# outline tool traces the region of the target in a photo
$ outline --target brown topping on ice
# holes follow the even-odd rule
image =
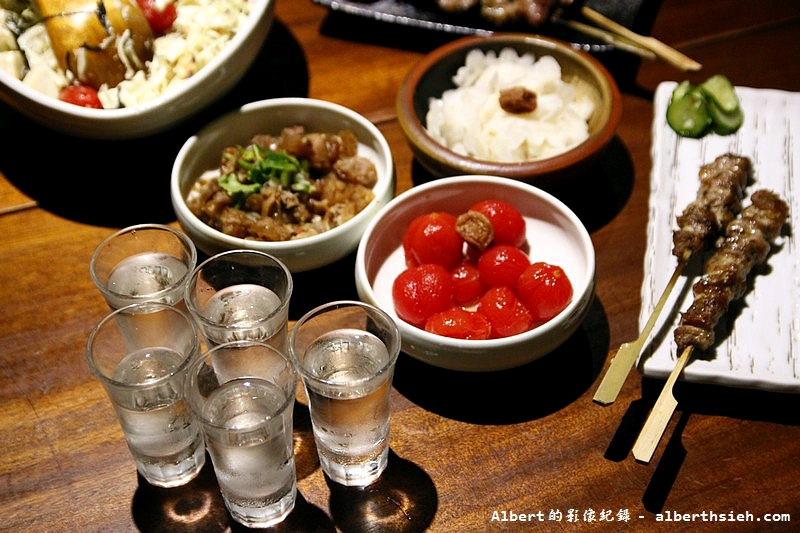
[[[533,112],[537,106],[537,98],[536,93],[522,86],[517,86],[506,89],[500,91],[499,102],[502,109],[513,114],[520,114]]]

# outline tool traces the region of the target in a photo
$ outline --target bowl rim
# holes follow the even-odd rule
[[[609,143],[615,134],[622,117],[622,98],[618,85],[606,67],[592,55],[559,39],[538,35],[513,32],[496,32],[490,35],[474,35],[462,37],[439,47],[427,54],[411,68],[401,82],[397,93],[395,105],[400,125],[411,147],[429,158],[465,173],[495,175],[518,179],[523,179],[538,175],[552,174],[568,168],[576,162],[589,158]],[[599,130],[593,133],[583,142],[567,151],[547,158],[520,162],[495,162],[462,155],[441,144],[430,136],[414,109],[414,95],[420,79],[443,58],[457,52],[489,44],[505,42],[509,44],[533,44],[569,55],[595,73],[601,94],[609,100],[608,118]]]
[[[374,123],[359,113],[340,104],[320,99],[305,97],[281,97],[250,102],[226,113],[207,124],[186,140],[179,151],[172,168],[170,182],[170,193],[176,213],[181,217],[181,224],[189,223],[193,229],[229,248],[248,249],[285,254],[330,240],[348,232],[365,219],[374,216],[373,208],[380,205],[380,200],[394,185],[394,175],[395,171],[392,153],[387,140]],[[194,215],[189,208],[181,191],[181,170],[179,162],[186,160],[200,138],[217,130],[221,125],[238,120],[241,116],[250,112],[261,112],[280,107],[301,107],[299,106],[315,108],[341,115],[345,115],[365,128],[373,137],[380,149],[375,151],[387,170],[386,176],[381,176],[373,189],[374,197],[364,209],[342,224],[322,233],[289,241],[262,241],[231,236],[209,226]]]
[[[558,198],[534,185],[500,176],[486,175],[458,175],[438,179],[411,188],[398,195],[378,212],[370,222],[364,232],[356,254],[355,271],[357,287],[362,287],[373,302],[378,302],[372,280],[366,271],[366,254],[372,235],[390,212],[409,198],[426,195],[431,189],[471,183],[511,187],[532,195],[552,205],[576,227],[580,236],[581,247],[588,258],[586,281],[579,287],[575,287],[575,296],[567,307],[552,319],[537,327],[512,336],[495,339],[470,340],[450,338],[431,333],[412,325],[398,317],[393,307],[387,311],[397,322],[401,333],[408,330],[414,337],[432,345],[443,344],[470,349],[462,355],[471,356],[475,350],[482,351],[513,346],[547,334],[560,327],[566,318],[578,314],[583,314],[589,304],[590,294],[594,292],[596,269],[596,256],[589,232],[574,212]]]
[[[93,120],[104,123],[140,118],[145,115],[163,112],[161,107],[180,100],[197,87],[206,84],[209,78],[215,75],[216,70],[238,52],[253,33],[263,22],[263,16],[269,16],[277,0],[249,0],[254,7],[242,26],[216,56],[195,74],[185,80],[177,87],[153,98],[131,107],[108,109],[89,108],[70,104],[36,90],[0,68],[0,88],[6,88],[10,90],[0,90],[0,97],[14,108],[20,107],[14,100],[12,92],[42,108],[49,108],[65,117],[75,117],[85,120]]]

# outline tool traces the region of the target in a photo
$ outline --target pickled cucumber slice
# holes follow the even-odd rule
[[[713,99],[708,99],[708,110],[713,122],[713,129],[717,134],[726,135],[736,132],[742,125],[744,118],[744,114],[739,106],[732,112],[726,112],[721,109]]]
[[[682,82],[674,90],[666,112],[666,118],[669,125],[677,134],[685,137],[698,138],[703,136],[710,128],[712,124],[712,118],[703,91],[687,82]]]
[[[739,110],[739,101],[732,84],[724,75],[718,74],[709,78],[700,85],[700,88],[706,95],[723,113],[734,114]]]
[[[671,103],[686,96],[686,94],[694,87],[688,80],[684,80],[677,85],[673,91],[671,95],[670,102]]]

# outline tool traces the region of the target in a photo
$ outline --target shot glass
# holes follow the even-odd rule
[[[334,482],[349,486],[365,486],[376,480],[386,468],[389,449],[390,415],[390,396],[395,364],[400,350],[400,336],[395,323],[385,312],[370,305],[354,301],[337,301],[317,307],[306,314],[293,326],[289,342],[292,355],[296,360],[308,400],[313,432],[321,465],[325,474]]]
[[[186,286],[185,301],[187,308],[196,321],[209,347],[237,340],[262,340],[286,353],[287,347],[289,303],[293,288],[293,282],[290,272],[280,260],[263,252],[243,250],[231,250],[212,256],[194,269]]]
[[[90,259],[90,275],[112,310],[138,303],[152,300],[174,306],[182,301],[187,281],[197,262],[197,252],[194,244],[185,234],[169,226],[157,224],[142,224],[125,228],[109,236],[98,245]]]
[[[185,484],[197,475],[205,462],[205,448],[200,424],[187,408],[182,391],[189,360],[200,353],[200,339],[196,326],[187,314],[174,307],[159,303],[148,302],[124,307],[111,312],[97,324],[88,337],[86,355],[89,367],[103,385],[110,399],[139,472],[151,484],[162,487],[172,487]]]
[[[292,416],[298,377],[294,363],[287,355],[261,341],[243,340],[218,345],[192,361],[185,386],[188,405],[202,423],[206,443],[225,504],[235,520],[249,527],[268,527],[281,521],[293,510],[297,492],[293,445]]]

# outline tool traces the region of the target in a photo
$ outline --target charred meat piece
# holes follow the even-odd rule
[[[718,157],[712,162],[702,166],[699,172],[700,183],[696,197],[677,218],[678,230],[673,232],[673,255],[681,259],[690,255],[695,255],[708,249],[740,211],[745,189],[751,177],[751,164],[748,158],[728,153]]]
[[[449,13],[461,13],[469,11],[479,5],[479,11],[482,18],[497,26],[502,26],[519,22],[523,22],[535,27],[541,26],[548,21],[555,7],[571,5],[574,0],[437,0],[437,4],[440,9]]]
[[[437,0],[437,5],[443,10],[449,12],[461,12],[466,11],[472,8],[478,4],[479,0]]]

